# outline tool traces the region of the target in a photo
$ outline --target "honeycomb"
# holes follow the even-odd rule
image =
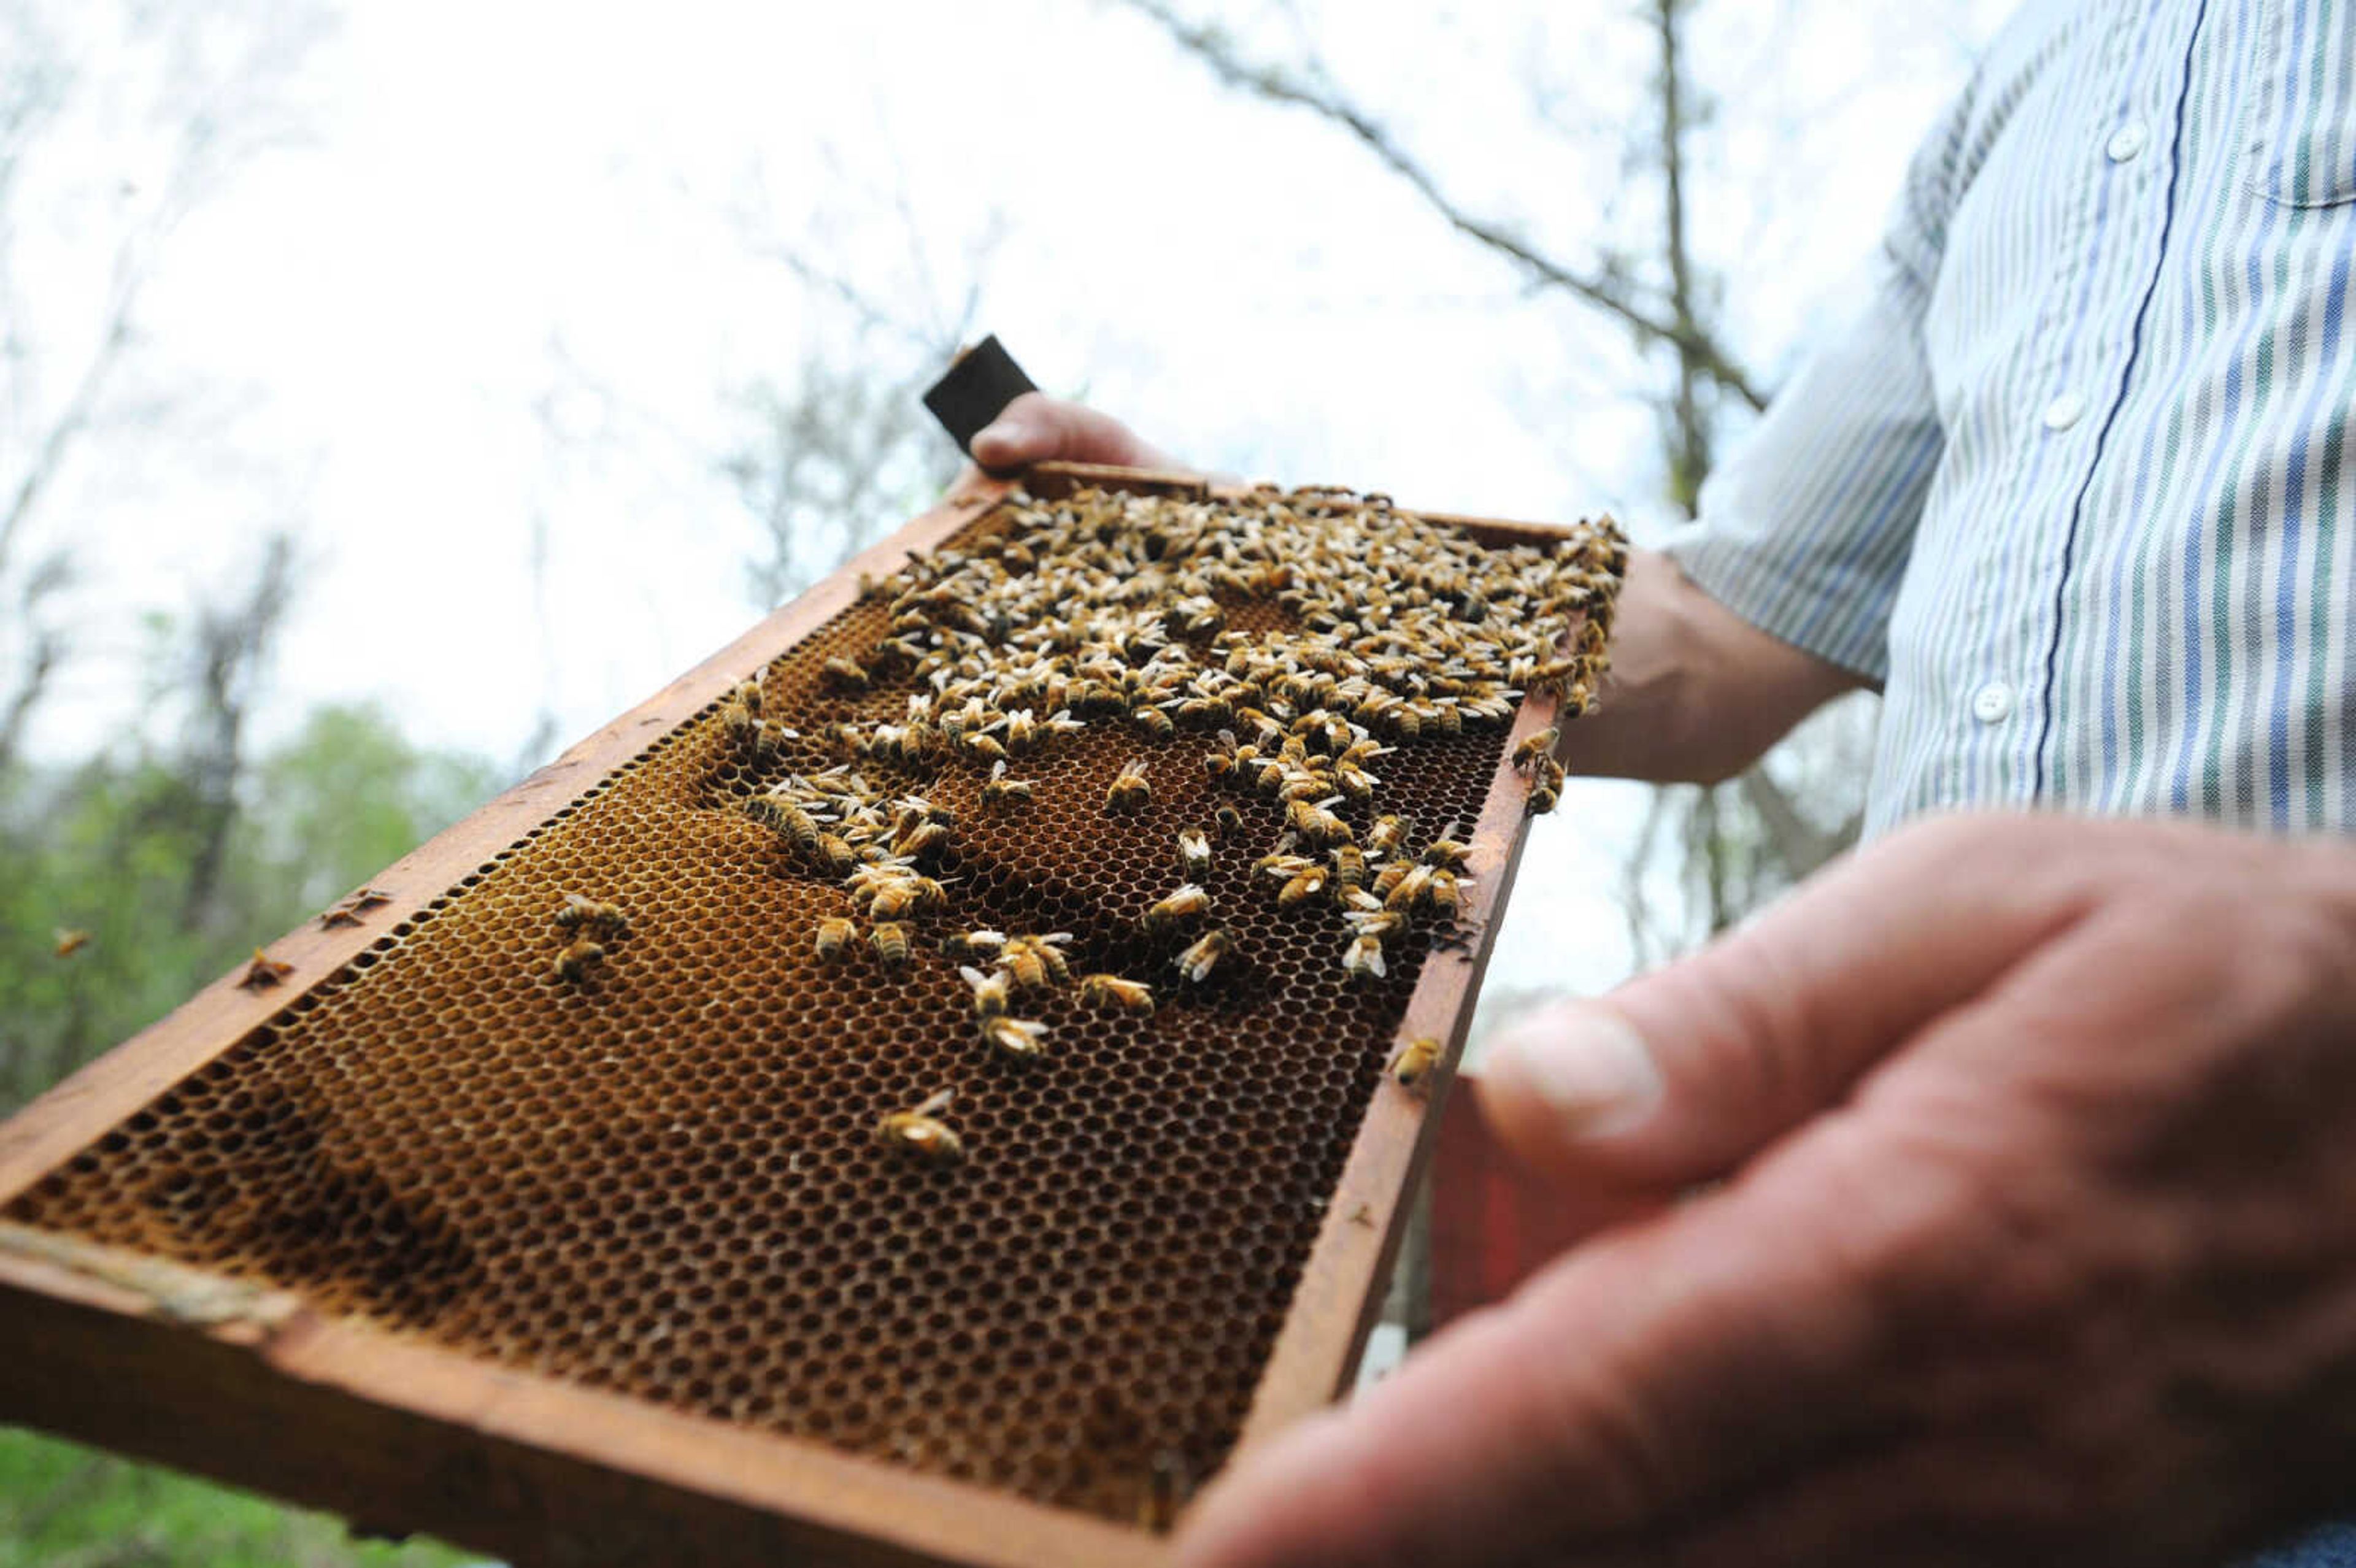
[[[1246,776],[1267,773],[1349,827],[1375,875],[1451,865],[1430,840],[1476,821],[1521,690],[1545,684],[1583,707],[1624,553],[1607,522],[1551,547],[1497,547],[1347,494],[1297,493],[1202,503],[1085,490],[1056,503],[1013,496],[854,603],[608,776],[21,1195],[6,1218],[297,1291],[317,1308],[495,1362],[1126,1520],[1164,1524],[1170,1498],[1217,1469],[1237,1436],[1424,962],[1462,935],[1421,876],[1400,920],[1371,891],[1349,907],[1324,885],[1285,908],[1265,855],[1331,864],[1330,846],[1285,839],[1298,808]],[[1012,965],[980,932],[1047,938],[1072,980],[1006,988],[1030,1052],[983,1039],[973,983]],[[874,946],[875,886],[923,874],[938,885],[904,921],[905,964],[888,968]],[[1101,973],[1150,987],[1151,1012],[1089,1005],[1079,980]],[[780,821],[787,805],[852,852],[851,875]],[[1198,984],[1173,964],[1215,929],[1231,946]],[[1323,796],[1355,745],[1373,798]],[[1148,919],[1185,881],[1207,895],[1206,916]],[[1143,775],[1150,797],[1117,814],[1108,797],[1123,770]],[[1384,974],[1344,962],[1371,923]],[[1202,831],[1209,865],[1182,867],[1179,834]],[[919,859],[894,854],[925,826],[946,827]],[[843,919],[853,938],[822,957],[816,935]],[[1559,772],[1525,758],[1545,805]]]

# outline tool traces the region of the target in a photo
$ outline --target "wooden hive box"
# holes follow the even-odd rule
[[[0,1127],[0,1416],[262,1489],[391,1533],[423,1530],[523,1563],[1153,1563],[1183,1497],[1236,1453],[1338,1395],[1370,1328],[1522,843],[1533,779],[1509,755],[1591,685],[1622,553],[1615,534],[1410,515],[1346,493],[1220,489],[1189,478],[1059,465],[958,494],[268,951],[273,968],[230,975]],[[1327,887],[1286,908],[1258,861],[1301,817],[1258,773],[1332,779],[1361,740],[1379,789],[1321,805],[1367,847],[1381,815],[1404,816],[1408,839],[1374,865],[1374,906],[1401,903],[1381,977],[1344,968],[1355,926]],[[943,946],[980,929],[1062,940],[1075,981],[1012,990],[1010,1013],[1047,1027],[1033,1061],[984,1042],[965,965],[991,970],[993,945]],[[1412,635],[1481,646],[1482,626],[1525,645],[1516,677],[1559,689],[1500,701],[1461,649],[1381,650]],[[878,1130],[942,1091],[962,1158],[938,1160]],[[1150,913],[1181,880],[1180,830],[1213,839],[1206,918]],[[1470,859],[1452,919],[1417,867],[1451,822]],[[912,738],[910,698],[960,691],[984,667],[1004,699],[962,725],[943,700]],[[1077,973],[1112,972],[1151,987],[1151,1015],[1087,1005]],[[938,883],[904,914],[906,962],[890,967],[873,933],[919,872]],[[1403,1041],[1440,1040],[1440,1066],[1413,1092],[1384,1072]],[[1173,968],[1213,928],[1233,946],[1198,984]],[[1111,781],[1136,760],[1151,797],[1116,813]],[[830,961],[813,944],[824,920],[851,920],[855,939]],[[561,924],[569,894],[615,906],[621,919]],[[1321,571],[1381,590],[1336,610]],[[906,869],[873,867],[940,825]],[[998,751],[1031,797],[991,790]]]

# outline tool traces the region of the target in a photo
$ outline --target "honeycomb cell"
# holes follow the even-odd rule
[[[1165,1477],[1207,1477],[1231,1448],[1426,957],[1465,934],[1430,896],[1425,846],[1452,828],[1469,837],[1524,693],[1547,688],[1572,714],[1589,700],[1624,551],[1607,525],[1549,546],[1489,544],[1373,500],[1323,491],[1203,502],[1083,490],[1061,501],[1014,496],[773,659],[16,1199],[5,1217],[273,1284],[333,1312],[490,1360],[1130,1521]],[[986,1042],[967,970],[1008,976],[1011,1016],[1045,1027],[1034,1056]],[[1076,980],[1104,973],[1149,986],[1150,1013],[1087,1005]],[[879,1138],[879,1123],[925,1107],[941,1138]],[[1196,982],[1175,961],[1215,931],[1229,946]],[[859,939],[829,962],[812,939],[827,919],[852,920]],[[1383,953],[1382,976],[1352,977],[1342,957],[1359,935]],[[1183,882],[1201,888],[1205,910],[1147,921]],[[1332,885],[1288,908],[1278,891],[1311,866]],[[1332,851],[1346,839],[1365,854],[1355,894]],[[1208,868],[1181,863],[1181,833],[1210,841]],[[1533,758],[1534,792],[1559,781]]]

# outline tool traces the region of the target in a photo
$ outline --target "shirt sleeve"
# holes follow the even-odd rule
[[[1718,468],[1700,494],[1698,524],[1668,544],[1667,552],[1700,588],[1746,620],[1774,635],[1878,683],[1888,674],[1888,624],[1944,443],[1927,359],[1923,326],[1957,177],[1956,153],[1969,95],[1941,121],[1917,155],[1875,269],[1870,295],[1848,325],[1812,351],[1738,451]]]

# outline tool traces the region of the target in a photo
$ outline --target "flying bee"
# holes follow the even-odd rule
[[[956,1164],[963,1156],[963,1145],[955,1132],[937,1117],[953,1100],[954,1091],[946,1089],[934,1093],[912,1110],[889,1113],[879,1120],[876,1137],[885,1147],[938,1166]]]
[[[1342,967],[1354,978],[1374,977],[1382,978],[1387,976],[1387,961],[1381,943],[1373,936],[1361,933],[1352,938],[1343,955]]]
[[[262,949],[255,948],[248,969],[238,983],[241,988],[259,990],[278,986],[293,971],[293,965],[268,957]]]
[[[1033,781],[1008,778],[1006,760],[1001,759],[994,763],[991,776],[981,788],[980,795],[985,803],[999,803],[1014,800],[1028,800],[1033,797],[1034,785]]]
[[[1110,785],[1108,796],[1108,810],[1115,813],[1141,809],[1151,801],[1151,789],[1145,759],[1140,758],[1126,763]]]
[[[1234,944],[1232,936],[1224,930],[1214,930],[1204,934],[1176,956],[1173,964],[1188,982],[1197,985],[1205,982],[1215,967],[1231,954]]]
[[[1079,992],[1082,1001],[1093,1007],[1140,1014],[1150,1014],[1155,1009],[1151,991],[1145,984],[1110,974],[1100,973],[1086,976],[1079,983]]]
[[[821,919],[814,933],[813,944],[816,954],[821,961],[831,963],[840,962],[847,956],[849,945],[855,938],[855,925],[849,918],[837,916]]]
[[[1387,1070],[1391,1077],[1403,1088],[1421,1097],[1428,1094],[1432,1078],[1445,1051],[1444,1042],[1438,1038],[1426,1036],[1410,1039],[1394,1056]]]
[[[1527,770],[1543,758],[1550,755],[1559,738],[1559,730],[1555,727],[1547,727],[1534,733],[1515,746],[1512,754],[1513,765],[1517,769]]]
[[[577,893],[568,892],[553,917],[554,923],[560,929],[571,931],[582,928],[612,940],[626,935],[629,928],[626,914],[616,905],[590,899]]]
[[[985,1040],[1002,1053],[1023,1061],[1035,1060],[1044,1054],[1044,1037],[1047,1030],[1045,1023],[1003,1016],[993,1016],[982,1019],[978,1026]]]
[[[1280,908],[1292,908],[1315,896],[1325,889],[1329,880],[1329,872],[1323,866],[1312,865],[1289,879],[1279,893],[1277,901]]]
[[[1212,855],[1209,838],[1202,829],[1184,829],[1177,834],[1178,867],[1180,874],[1191,881],[1207,875],[1211,866]]]
[[[560,982],[578,984],[586,980],[606,955],[604,947],[585,935],[575,939],[557,955],[552,967],[553,977]]]
[[[905,966],[910,957],[910,945],[908,933],[905,925],[897,922],[879,921],[871,928],[870,942],[880,961],[886,968],[896,969]]]
[[[1148,706],[1137,709],[1131,715],[1132,720],[1142,732],[1154,739],[1166,739],[1174,733],[1174,724],[1170,715],[1159,707]]]
[[[70,957],[88,944],[91,939],[91,933],[86,930],[76,928],[59,928],[54,931],[53,956],[60,959]]]
[[[1209,895],[1198,884],[1185,883],[1148,909],[1142,919],[1143,929],[1150,934],[1167,934],[1183,922],[1191,922],[1206,914],[1210,907]]]
[[[1327,845],[1354,842],[1355,835],[1348,824],[1330,810],[1330,806],[1340,803],[1341,796],[1329,796],[1319,802],[1296,801],[1289,807],[1289,819],[1292,827],[1313,844]]]
[[[1376,853],[1386,856],[1398,853],[1406,844],[1408,829],[1404,818],[1395,813],[1377,816],[1369,830],[1366,847]]]
[[[852,691],[865,691],[871,683],[868,672],[855,661],[841,656],[830,656],[825,659],[822,668],[825,678],[839,688]]]
[[[1007,1012],[1011,996],[1009,974],[1002,969],[987,975],[969,965],[960,965],[958,972],[972,988],[976,1019],[984,1021],[1003,1016]]]
[[[1069,980],[1069,963],[1060,948],[1071,940],[1068,933],[1056,933],[1043,936],[1018,936],[1006,939],[995,960],[1011,976],[1015,986],[1024,989],[1037,989]]]
[[[1215,825],[1220,839],[1230,840],[1240,836],[1245,828],[1244,819],[1239,812],[1230,805],[1221,805],[1215,813]]]

